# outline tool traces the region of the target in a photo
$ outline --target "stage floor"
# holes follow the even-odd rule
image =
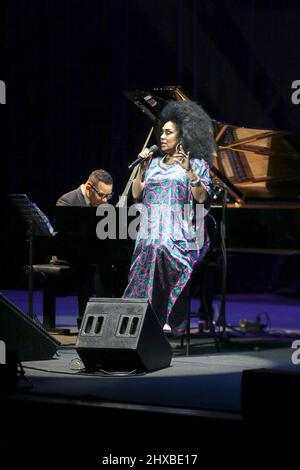
[[[257,459],[262,447],[276,448],[276,462],[279,449],[287,462],[293,436],[285,431],[297,422],[299,387],[299,365],[292,362],[292,342],[300,338],[299,299],[265,295],[245,295],[227,295],[226,311],[229,341],[216,343],[211,335],[198,332],[199,316],[193,314],[190,353],[187,357],[178,337],[167,336],[174,352],[170,367],[140,375],[114,376],[86,373],[75,369],[77,355],[75,347],[78,332],[75,326],[77,317],[76,298],[57,299],[57,327],[68,330],[68,334],[50,333],[61,343],[55,356],[50,360],[22,362],[25,376],[19,380],[15,393],[0,396],[0,413],[4,437],[0,442],[0,454],[6,454],[11,465],[15,458],[23,463],[24,455],[40,463],[46,459],[55,465],[81,461],[88,469],[87,462],[96,463],[96,469],[109,455],[142,456],[135,466],[145,464],[147,454],[198,454],[198,463],[208,455],[211,463],[224,463],[224,456],[234,453],[237,448],[243,449],[248,458]],[[258,398],[258,411],[253,413],[253,421],[244,415],[242,403],[243,372],[262,369],[283,372],[277,386],[265,388],[266,394]],[[240,319],[255,320],[258,314],[268,325],[261,333],[243,335],[228,326],[237,327]],[[5,295],[22,310],[27,311],[27,291],[4,291]],[[35,292],[34,313],[42,320],[42,293]],[[289,404],[288,423],[278,423],[278,409],[284,412]],[[285,386],[289,372],[297,373],[296,385]],[[197,312],[200,304],[193,298],[192,309]],[[288,437],[287,447],[282,446],[284,437]],[[217,315],[218,302],[216,298],[215,305]],[[266,404],[266,416],[263,408]]]
[[[5,431],[4,440],[0,441],[0,450],[10,464],[23,462],[24,456],[32,463],[41,463],[46,459],[52,465],[83,463],[85,468],[96,468],[113,458],[130,457],[135,460],[131,467],[144,465],[157,458],[156,464],[162,464],[164,457],[183,459],[197,458],[197,466],[206,461],[222,465],[227,454],[234,469],[232,456],[237,448],[244,449],[247,460],[255,465],[261,457],[261,444],[276,447],[276,459],[284,454],[285,462],[289,461],[290,439],[286,448],[283,444],[286,426],[277,422],[276,408],[274,409],[275,425],[255,416],[254,422],[245,421],[241,407],[241,390],[243,371],[257,369],[299,372],[299,365],[292,364],[292,336],[274,335],[267,334],[248,337],[232,334],[228,343],[221,343],[218,351],[213,338],[192,333],[189,357],[180,346],[180,339],[169,338],[173,351],[173,356],[170,367],[144,374],[127,376],[112,376],[87,373],[75,369],[78,356],[73,345],[61,345],[53,359],[41,361],[27,361],[22,363],[25,375],[18,383],[16,393],[0,397],[0,413]],[[285,405],[286,397],[280,401],[280,391],[275,389],[272,393],[280,406]],[[67,343],[66,337],[74,343],[77,337],[75,332],[70,336],[59,337]],[[266,462],[270,462],[275,455],[265,454]]]
[[[161,464],[163,457],[172,455],[176,458],[197,458],[197,465],[204,461],[221,465],[226,455],[234,469],[233,456],[238,449],[244,449],[248,461],[255,465],[261,457],[261,444],[276,447],[276,454],[264,453],[265,462],[276,460],[282,455],[287,463],[292,456],[289,452],[291,439],[285,448],[286,425],[278,423],[275,407],[274,412],[274,425],[256,415],[253,422],[246,422],[241,412],[241,387],[243,370],[263,368],[282,371],[299,371],[299,366],[292,364],[291,357],[292,351],[289,338],[232,338],[229,345],[223,345],[219,353],[209,339],[192,337],[191,356],[184,356],[184,352],[177,349],[178,343],[171,340],[175,352],[170,367],[136,376],[110,376],[84,373],[73,369],[77,356],[74,346],[59,347],[57,356],[50,360],[23,362],[25,377],[19,381],[16,393],[0,399],[0,410],[5,428],[5,437],[2,446],[9,463],[27,456],[31,462],[41,462],[45,460],[54,465],[61,463],[83,463],[86,468],[97,468],[109,459],[125,456],[135,458],[134,466],[142,466],[157,456],[157,464]],[[275,389],[271,392],[280,406],[280,391]]]
[[[184,348],[180,348],[180,339],[168,336],[173,352],[173,358],[170,367],[143,375],[122,376],[94,375],[85,374],[78,370],[73,370],[74,360],[77,356],[75,348],[77,330],[74,326],[77,315],[75,297],[59,299],[62,303],[57,305],[57,326],[68,329],[68,335],[53,335],[61,344],[57,357],[47,361],[24,362],[23,367],[32,386],[30,393],[47,394],[58,394],[77,398],[87,395],[100,399],[151,405],[235,413],[241,413],[241,382],[243,370],[264,368],[271,369],[292,370],[298,368],[292,362],[292,341],[300,337],[299,325],[300,299],[271,295],[239,295],[227,295],[226,309],[228,325],[237,325],[239,318],[255,319],[258,313],[267,326],[261,333],[254,335],[249,334],[243,335],[228,327],[229,342],[218,342],[218,349],[213,337],[206,334],[198,334],[198,326],[199,318],[196,313],[191,319],[191,340],[190,355],[186,357]],[[4,291],[3,293],[22,310],[26,311],[27,291]],[[37,316],[41,321],[42,292],[36,291],[34,299],[34,308]],[[196,299],[192,299],[192,310],[200,309]],[[218,309],[218,299],[213,303]]]
[[[172,340],[173,356],[170,367],[156,371],[138,375],[112,375],[85,373],[79,370],[74,370],[78,356],[75,349],[71,346],[59,349],[56,357],[50,360],[40,361],[24,362],[23,365],[26,375],[32,386],[30,393],[51,396],[58,395],[73,398],[81,398],[87,396],[99,400],[109,400],[127,403],[185,408],[196,410],[209,410],[234,413],[241,413],[241,387],[242,371],[249,369],[299,370],[299,366],[294,365],[291,359],[293,351],[291,338],[277,338],[266,335],[264,337],[248,338],[233,337],[227,345],[221,345],[221,351],[217,351],[211,339],[192,336],[190,356],[184,356],[184,350],[178,350],[179,341]],[[28,389],[29,383],[22,383]]]

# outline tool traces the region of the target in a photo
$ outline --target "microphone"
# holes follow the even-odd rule
[[[136,160],[131,163],[128,167],[128,169],[132,169],[135,165],[140,164],[144,159],[140,157],[139,156]],[[153,154],[157,153],[159,149],[157,145],[152,145],[149,149],[149,153],[153,153]]]

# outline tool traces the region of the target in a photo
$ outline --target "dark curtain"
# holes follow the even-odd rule
[[[296,2],[252,1],[148,0],[54,0],[47,2],[36,0],[8,0],[2,30],[7,61],[1,72],[7,86],[7,104],[0,109],[7,125],[2,153],[6,164],[3,174],[5,192],[27,193],[51,218],[54,204],[59,196],[84,182],[92,169],[105,168],[113,174],[115,181],[115,194],[121,194],[129,175],[126,165],[135,158],[143,144],[151,124],[123,95],[123,90],[130,88],[145,88],[163,85],[180,85],[194,99],[201,103],[214,118],[225,122],[260,128],[299,128],[299,108],[291,103],[291,82],[300,78],[299,43],[299,8]],[[26,258],[25,229],[4,201],[1,240],[3,255],[1,285],[14,283]]]

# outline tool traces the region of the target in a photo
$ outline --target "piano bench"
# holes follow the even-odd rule
[[[56,325],[56,297],[69,295],[73,294],[77,294],[77,284],[75,272],[70,265],[64,264],[60,265],[58,264],[46,263],[44,264],[34,264],[33,267],[34,278],[43,289],[43,324],[46,329],[53,329]],[[27,274],[28,272],[28,266],[27,268]]]

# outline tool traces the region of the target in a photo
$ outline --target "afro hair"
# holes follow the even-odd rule
[[[191,158],[202,158],[208,162],[210,166],[216,148],[212,123],[210,118],[201,106],[195,102],[191,101],[170,101],[163,109],[159,117],[159,121],[156,127],[156,135],[158,142],[162,132],[162,128],[166,122],[171,121],[175,123],[179,132],[179,135],[185,151],[190,152]]]

